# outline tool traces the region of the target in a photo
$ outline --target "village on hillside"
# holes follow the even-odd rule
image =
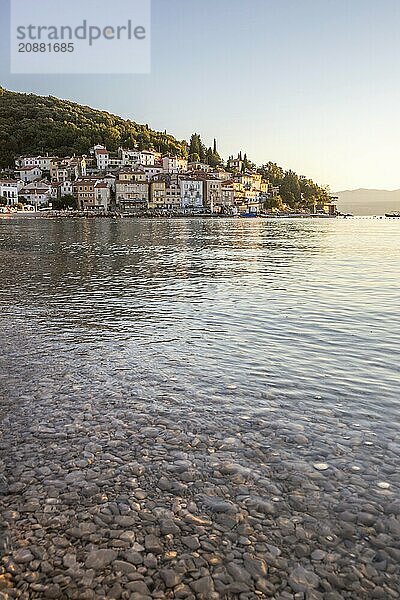
[[[202,162],[193,161],[177,156],[164,156],[156,151],[120,148],[113,154],[103,145],[98,144],[91,148],[87,155],[66,157],[48,156],[21,156],[16,159],[13,167],[3,172],[0,181],[0,207],[2,212],[19,210],[36,211],[62,210],[102,215],[113,213],[140,215],[233,215],[252,216],[266,214],[290,214],[298,211],[282,203],[279,186],[270,184],[239,152],[237,157],[230,157],[227,162],[214,167]],[[300,212],[330,216],[336,216],[335,198],[329,197],[321,203],[314,202],[312,206]]]

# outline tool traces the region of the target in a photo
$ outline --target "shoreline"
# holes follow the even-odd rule
[[[191,214],[171,213],[167,214],[163,213],[129,213],[109,212],[105,213],[81,211],[42,211],[35,212],[25,211],[27,212],[10,213],[0,215],[0,217],[21,217],[50,218],[95,219],[99,218],[118,219],[122,218],[129,219],[191,219],[195,218],[214,219],[287,219],[293,218],[298,219],[304,219],[308,218],[317,219],[335,219],[343,216],[341,215],[314,214],[310,213],[304,214],[299,213],[291,214],[268,214],[246,215],[227,215],[196,213]]]

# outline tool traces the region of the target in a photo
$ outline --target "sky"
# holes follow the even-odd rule
[[[392,189],[400,188],[400,1],[394,0],[152,0],[152,65],[150,75],[10,75],[6,26],[8,22],[7,0],[1,0],[0,82],[6,89],[56,96],[103,109],[161,130],[166,129],[180,139],[188,139],[194,131],[199,132],[209,146],[216,137],[221,155],[226,158],[242,149],[257,165],[271,160],[307,176],[335,191],[362,187]]]

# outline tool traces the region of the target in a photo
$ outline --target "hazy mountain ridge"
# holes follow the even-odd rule
[[[338,204],[338,210],[345,213],[351,213],[357,215],[381,215],[388,212],[396,211],[400,211],[400,189],[392,190],[384,190],[360,188],[353,190],[348,190],[336,192],[335,195],[339,197]]]

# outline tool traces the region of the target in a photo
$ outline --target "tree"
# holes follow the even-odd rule
[[[269,182],[273,186],[278,186],[282,183],[284,176],[284,170],[275,163],[269,162],[260,167],[257,172],[262,175],[263,179]]]
[[[206,156],[205,160],[207,164],[214,168],[222,164],[222,161],[220,156],[217,151],[216,145],[216,141],[214,138],[214,141],[213,148],[209,147],[206,152]]]
[[[285,204],[292,208],[296,208],[301,202],[302,198],[299,181],[297,174],[293,171],[290,170],[286,172],[280,187],[280,195],[282,199]]]
[[[65,210],[69,208],[73,209],[77,209],[77,200],[74,196],[70,195],[65,195],[58,199],[52,200],[52,205],[53,209],[58,210]]]
[[[189,160],[192,162],[198,162],[192,157],[196,156],[200,162],[205,162],[206,158],[206,150],[204,145],[199,134],[195,133],[191,137],[189,145]]]

